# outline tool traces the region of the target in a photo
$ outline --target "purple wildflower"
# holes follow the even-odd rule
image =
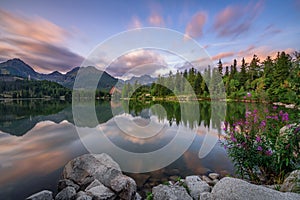
[[[261,127],[265,127],[266,125],[266,120],[263,120],[260,125]]]
[[[265,154],[268,156],[271,156],[273,154],[272,150],[268,150],[266,152],[265,150]]]
[[[237,142],[237,139],[233,136],[231,136],[232,143],[233,142]]]
[[[257,142],[261,142],[261,140],[260,136],[257,136],[256,139]]]
[[[283,121],[288,121],[289,120],[289,116],[288,113],[284,113],[282,116],[282,121],[285,122]]]
[[[247,94],[248,97],[251,97],[252,95],[249,91]]]
[[[273,110],[276,110],[278,107],[277,106],[273,106]]]
[[[262,151],[263,150],[261,146],[258,146],[257,149],[258,151]]]
[[[279,116],[283,116],[283,111],[281,110],[280,109]]]

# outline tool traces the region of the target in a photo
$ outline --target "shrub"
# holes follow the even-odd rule
[[[289,126],[289,118],[288,113],[281,111],[277,112],[277,108],[273,107],[272,113],[267,110],[260,113],[256,110],[250,111],[246,111],[245,118],[231,124],[224,122],[225,140],[221,141],[229,156],[234,162],[237,174],[243,178],[249,179],[255,183],[273,184],[282,182],[287,173],[297,168],[300,162],[299,163],[298,153],[300,149],[300,122]],[[284,126],[287,126],[286,130],[282,133],[280,133],[280,129]]]

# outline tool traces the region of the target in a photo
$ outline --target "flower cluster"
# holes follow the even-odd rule
[[[283,176],[284,173],[294,167],[297,160],[293,152],[299,143],[299,136],[300,128],[297,126],[293,132],[294,135],[280,135],[280,128],[281,128],[289,123],[289,117],[288,113],[281,110],[277,114],[277,107],[273,107],[272,113],[266,108],[262,113],[255,109],[251,111],[247,110],[245,113],[245,118],[237,121],[231,124],[227,122],[224,123],[225,139],[222,143],[230,156],[233,160],[236,166],[238,174],[249,177],[253,181],[260,182],[259,176],[265,176],[265,180],[269,180],[273,183],[276,182],[274,176]]]

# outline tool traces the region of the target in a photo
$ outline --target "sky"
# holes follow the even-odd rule
[[[223,66],[230,65],[235,58],[239,63],[244,56],[249,63],[254,53],[262,60],[269,55],[274,57],[278,51],[285,51],[289,53],[300,50],[300,25],[299,21],[300,13],[300,0],[274,1],[269,0],[249,1],[209,1],[193,0],[173,1],[169,0],[159,1],[141,0],[115,1],[107,0],[91,1],[67,0],[63,1],[59,0],[44,1],[32,0],[21,1],[13,0],[0,0],[0,62],[17,57],[29,64],[37,71],[43,73],[49,73],[57,70],[64,73],[81,64],[98,45],[115,35],[135,28],[158,27],[174,30],[183,35],[183,40],[189,37],[198,43],[207,53],[215,64],[222,58]],[[173,55],[147,50],[137,50],[121,56],[115,62],[127,69],[134,68],[136,63],[140,65],[155,61],[163,65],[167,65],[176,60]],[[163,71],[155,69],[146,72],[154,76]],[[120,70],[110,71],[113,76],[121,77]]]

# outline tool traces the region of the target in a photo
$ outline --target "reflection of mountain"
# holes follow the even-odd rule
[[[59,123],[64,120],[74,124],[72,109],[71,103],[66,102],[62,101],[42,101],[39,100],[35,101],[22,101],[0,102],[0,130],[3,132],[8,133],[12,135],[21,136],[25,134],[30,130],[38,123],[44,121],[52,121],[56,123]],[[110,106],[110,102],[96,102],[96,107],[97,118],[99,123],[103,123],[107,121],[112,118],[112,115]],[[88,118],[86,118],[87,120],[78,125],[93,127],[99,124],[90,124]]]

